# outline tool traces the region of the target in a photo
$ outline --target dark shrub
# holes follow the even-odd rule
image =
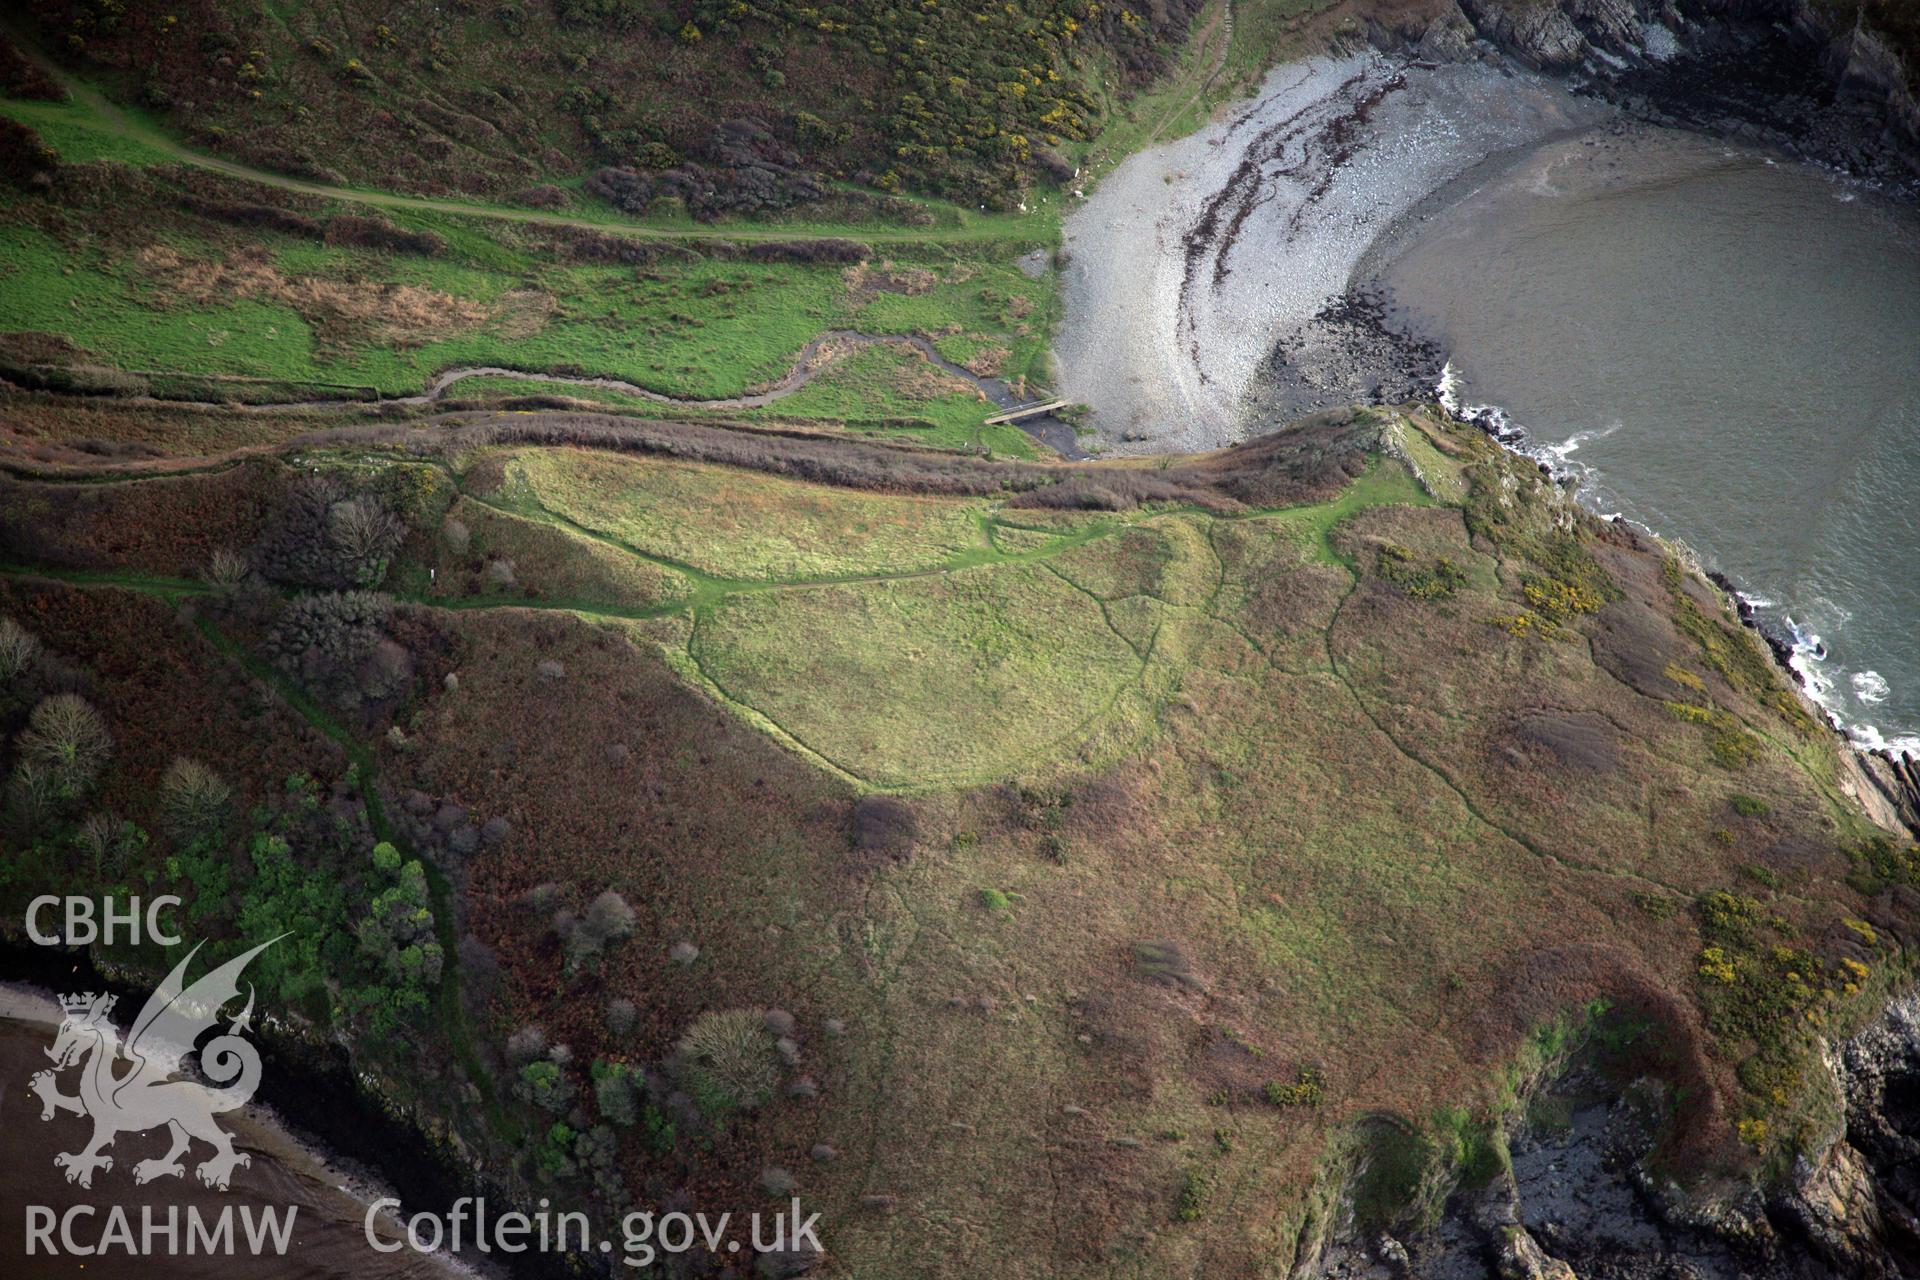
[[[353,591],[301,597],[288,605],[274,625],[266,646],[275,665],[334,707],[346,710],[370,709],[374,705],[394,702],[404,696],[413,678],[413,657],[385,633],[392,606],[388,598],[369,592]]]
[[[339,557],[330,540],[327,513],[333,504],[348,497],[346,488],[336,477],[310,474],[295,482],[263,535],[253,560],[265,578],[285,585],[320,588],[338,588],[350,585],[340,570]]]
[[[596,26],[617,29],[631,27],[638,19],[643,10],[634,0],[554,0],[554,13],[562,24],[574,26]]]
[[[0,180],[16,188],[25,188],[44,182],[59,166],[58,153],[31,128],[9,117],[0,117]]]
[[[872,258],[872,250],[862,243],[838,238],[806,240],[758,242],[746,245],[742,254],[749,260],[759,262],[789,262],[803,264],[829,264],[854,265]]]
[[[337,215],[326,222],[325,235],[328,244],[355,246],[422,256],[439,256],[445,249],[445,241],[435,233],[407,231],[381,220],[350,215]]]
[[[352,494],[341,480],[331,475],[308,475],[296,482],[262,538],[253,559],[264,577],[284,585],[332,590],[377,586],[384,577],[390,559],[404,538],[405,527],[387,506],[374,496]]]
[[[117,160],[102,159],[82,162],[62,162],[50,173],[54,192],[62,202],[73,208],[118,216],[159,194],[157,183],[148,171]]]
[[[575,1092],[573,1083],[566,1075],[561,1064],[551,1060],[536,1060],[522,1067],[514,1086],[515,1097],[555,1114],[562,1114],[567,1111]]]
[[[569,911],[558,912],[552,925],[560,940],[569,968],[577,968],[598,958],[610,944],[624,939],[633,933],[637,915],[616,891],[606,890],[596,897],[581,917]]]
[[[22,100],[64,102],[68,100],[68,94],[35,63],[21,53],[10,41],[0,36],[0,96]]]
[[[562,188],[549,184],[538,184],[507,196],[508,202],[538,209],[559,209],[568,207],[572,200]]]
[[[326,236],[326,227],[318,220],[274,205],[218,200],[187,194],[180,199],[181,206],[200,216],[232,225],[278,232],[318,240]]]
[[[341,173],[320,163],[304,150],[261,145],[256,139],[247,138],[235,149],[239,156],[256,167],[327,185],[343,185],[346,179]]]
[[[586,180],[585,191],[630,214],[641,215],[659,198],[679,199],[695,218],[707,222],[723,214],[784,209],[798,203],[823,197],[827,192],[814,175],[800,168],[800,156],[790,147],[778,140],[764,123],[748,116],[724,121],[715,127],[692,160],[654,173],[615,165],[599,169]]]
[[[651,178],[633,169],[617,167],[604,167],[591,174],[584,184],[584,191],[606,201],[617,209],[637,216],[643,214],[655,195],[656,186]]]
[[[518,1065],[540,1058],[547,1052],[547,1038],[543,1029],[536,1025],[530,1024],[520,1028],[509,1036],[506,1045],[506,1054],[509,1062]]]
[[[658,261],[670,251],[690,257],[697,256],[694,252],[664,245],[660,241],[619,234],[572,227],[555,228],[549,250],[561,259],[572,262],[609,265],[646,265]]]
[[[865,870],[876,870],[885,865],[904,861],[909,857],[918,834],[918,818],[911,806],[897,797],[880,794],[868,794],[854,804],[852,822],[852,838],[858,867]]]
[[[1047,148],[1036,148],[1032,154],[1032,162],[1037,172],[1046,179],[1057,184],[1063,184],[1071,180],[1076,174],[1074,166],[1055,151]]]

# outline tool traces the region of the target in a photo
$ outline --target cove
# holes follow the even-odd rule
[[[1920,521],[1911,498],[1920,482],[1920,218],[1913,209],[1814,167],[1673,130],[1621,125],[1546,145],[1442,191],[1377,247],[1365,267],[1407,327],[1446,353],[1449,395],[1522,433],[1522,445],[1578,480],[1583,501],[1685,543],[1747,591],[1763,623],[1791,634],[1810,690],[1863,746],[1920,751]]]

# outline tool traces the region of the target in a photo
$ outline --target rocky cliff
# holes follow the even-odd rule
[[[1684,1189],[1661,1170],[1660,1145],[1664,1120],[1678,1100],[1665,1085],[1608,1071],[1594,1042],[1574,1054],[1515,1107],[1506,1140],[1509,1157],[1497,1175],[1456,1192],[1433,1227],[1402,1238],[1337,1231],[1299,1274],[1317,1280],[1393,1280],[1412,1275],[1430,1278],[1499,1276],[1506,1280],[1568,1280],[1601,1275],[1626,1280],[1681,1276],[1705,1280],[1895,1280],[1920,1274],[1920,1024],[1920,996],[1895,999],[1875,1023],[1833,1046],[1824,1063],[1839,1124],[1825,1142],[1798,1158],[1769,1191],[1739,1180],[1711,1181]]]
[[[1628,102],[1647,118],[1781,146],[1884,182],[1920,184],[1920,111],[1908,57],[1860,11],[1824,0],[1448,0],[1435,16],[1382,34],[1426,60],[1459,60],[1498,51],[1536,68],[1566,75],[1584,89]]]

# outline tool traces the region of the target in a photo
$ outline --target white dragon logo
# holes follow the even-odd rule
[[[250,1157],[233,1150],[232,1138],[214,1122],[214,1115],[242,1107],[253,1095],[261,1075],[257,1049],[245,1039],[253,1009],[253,991],[249,984],[245,1009],[199,1051],[200,1071],[208,1083],[175,1077],[201,1035],[214,1028],[222,1006],[239,995],[238,975],[278,937],[250,950],[186,987],[183,980],[198,943],[153,993],[130,1028],[124,1045],[110,1017],[117,997],[90,993],[60,997],[64,1017],[48,1055],[56,1065],[33,1075],[29,1088],[41,1098],[43,1122],[64,1111],[92,1118],[95,1132],[83,1150],[53,1157],[69,1181],[89,1188],[95,1169],[110,1170],[114,1160],[104,1152],[119,1134],[168,1127],[172,1146],[164,1156],[140,1161],[133,1169],[136,1184],[185,1173],[180,1159],[197,1139],[212,1145],[216,1152],[195,1170],[206,1186],[226,1190],[235,1167],[250,1164]],[[58,1092],[56,1073],[80,1065],[79,1093],[72,1097]],[[115,1072],[123,1060],[132,1066],[121,1075]]]

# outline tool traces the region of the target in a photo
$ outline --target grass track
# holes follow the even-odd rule
[[[1175,641],[1168,627],[1212,620],[1224,571],[1208,533],[1215,521],[1271,521],[1317,563],[1340,563],[1329,536],[1341,522],[1376,505],[1430,502],[1399,465],[1377,462],[1328,502],[1221,517],[1193,509],[1117,513],[1037,530],[996,501],[850,495],[765,476],[782,499],[721,512],[713,506],[738,479],[717,468],[649,463],[641,470],[678,472],[690,511],[651,510],[638,522],[609,517],[591,523],[534,484],[502,500],[462,496],[515,524],[545,524],[563,538],[638,563],[657,578],[652,601],[576,589],[538,599],[427,593],[423,571],[402,569],[397,598],[428,608],[552,610],[623,623],[684,616],[690,623],[683,644],[665,646],[676,670],[816,764],[863,788],[912,791],[989,781],[1043,763],[1139,697],[1149,709],[1127,712],[1138,730],[1175,686],[1192,638]],[[189,579],[7,566],[0,573],[141,590],[177,602],[209,591]],[[1192,544],[1176,579],[1138,578],[1138,564],[1098,565],[1142,533]],[[849,552],[844,534],[898,508],[912,518],[891,536]],[[1158,613],[1138,635],[1117,620],[1115,604],[1158,601]],[[861,720],[922,727],[921,741],[848,733]],[[955,742],[985,744],[958,769],[928,770]],[[1084,586],[1087,569],[1060,573],[1062,559],[1092,557],[1105,594]],[[721,538],[721,549],[683,546],[674,532],[688,525]],[[796,661],[809,670],[767,683],[749,677]],[[590,491],[634,491],[627,475],[587,486]],[[569,491],[594,478],[560,474]],[[698,483],[713,476],[725,483],[711,495]],[[320,726],[344,746],[343,729]],[[661,486],[651,480],[639,489],[654,497]],[[775,532],[779,553],[762,554]]]
[[[99,90],[46,56],[16,23],[0,17],[0,30],[73,97],[68,105],[0,102],[0,111],[40,127],[76,148],[75,157],[119,159],[131,163],[179,163],[288,191],[388,210],[436,213],[541,226],[571,227],[649,239],[776,241],[812,236],[855,236],[864,241],[884,244],[1053,243],[1057,237],[1057,211],[1050,200],[1027,214],[994,215],[931,200],[917,201],[940,210],[951,225],[916,228],[895,228],[863,223],[698,224],[689,219],[641,221],[608,210],[595,216],[555,213],[482,202],[408,195],[300,179],[228,160],[187,146],[156,123],[111,101]]]

